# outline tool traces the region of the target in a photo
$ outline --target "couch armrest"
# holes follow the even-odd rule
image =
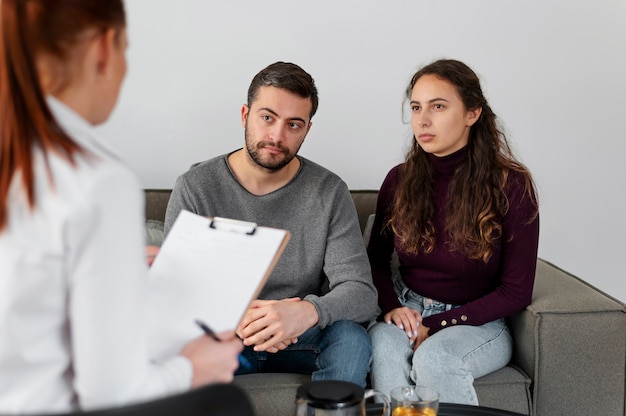
[[[626,307],[620,302],[603,293],[574,276],[541,259],[538,262],[532,304],[524,311],[508,319],[515,341],[513,363],[522,368],[533,379],[533,415],[582,415],[595,414],[623,416],[625,412],[626,354]]]

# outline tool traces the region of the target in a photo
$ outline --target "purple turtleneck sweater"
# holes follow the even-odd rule
[[[468,156],[466,148],[444,157],[429,156],[434,172],[435,216],[432,220],[437,232],[434,250],[428,254],[411,255],[401,250],[395,237],[391,232],[381,233],[394,197],[394,191],[399,181],[398,170],[401,165],[396,166],[388,173],[379,192],[375,217],[368,249],[374,282],[379,294],[379,304],[384,314],[401,305],[393,287],[390,263],[392,252],[396,250],[399,260],[401,277],[408,288],[425,297],[460,307],[423,319],[423,325],[429,327],[431,335],[448,326],[463,324],[468,325],[479,325],[508,316],[525,308],[531,301],[537,258],[539,227],[539,216],[533,218],[536,208],[525,191],[523,177],[518,173],[511,171],[506,188],[510,208],[502,221],[504,235],[495,242],[493,254],[487,264],[481,260],[471,260],[458,251],[452,251],[447,248],[447,237],[439,231],[444,230],[445,214],[444,210],[449,184],[456,167]]]

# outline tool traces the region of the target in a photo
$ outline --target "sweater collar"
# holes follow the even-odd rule
[[[445,176],[449,176],[453,174],[458,166],[467,158],[467,146],[466,146],[451,154],[441,157],[436,156],[433,154],[427,154],[435,173],[439,175]]]

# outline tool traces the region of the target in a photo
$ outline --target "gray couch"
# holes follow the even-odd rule
[[[513,411],[526,415],[549,416],[576,416],[581,415],[626,416],[626,305],[572,275],[541,259],[537,262],[537,272],[532,304],[523,311],[508,319],[515,341],[514,357],[507,367],[474,381],[481,405]],[[310,380],[309,376],[297,374],[254,374],[235,377],[235,383],[243,387],[251,398],[258,416],[295,415],[295,390],[301,384]],[[162,234],[162,224],[170,190],[146,190],[146,216],[149,242],[159,244]],[[377,191],[352,191],[361,227],[367,240],[368,225],[375,210]]]

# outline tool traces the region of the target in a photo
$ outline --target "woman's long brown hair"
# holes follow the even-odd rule
[[[510,172],[518,172],[524,180],[523,186],[529,198],[537,205],[535,187],[530,173],[527,168],[515,159],[505,136],[498,126],[495,115],[483,95],[477,75],[464,63],[454,60],[438,60],[420,69],[412,78],[406,91],[406,97],[410,99],[413,88],[418,79],[425,75],[433,75],[449,82],[455,87],[467,110],[482,108],[482,114],[470,129],[466,161],[456,170],[450,183],[448,203],[445,209],[446,221],[445,230],[435,230],[432,220],[435,213],[432,169],[426,152],[419,147],[414,136],[412,146],[400,171],[400,177],[388,224],[399,238],[403,250],[410,254],[429,253],[434,249],[436,235],[447,235],[451,244],[451,249],[461,251],[470,258],[487,262],[492,255],[494,241],[502,236],[502,219],[510,207],[505,192]]]
[[[33,157],[35,148],[41,148],[46,155],[51,151],[58,153],[74,165],[75,155],[82,150],[63,130],[54,118],[47,104],[36,67],[35,57],[43,52],[65,63],[72,48],[81,33],[90,28],[125,27],[125,14],[122,0],[0,0],[0,7],[0,232],[8,225],[8,194],[15,176],[20,174],[21,184],[31,209],[35,207],[35,183]],[[48,179],[53,183],[53,177]]]

